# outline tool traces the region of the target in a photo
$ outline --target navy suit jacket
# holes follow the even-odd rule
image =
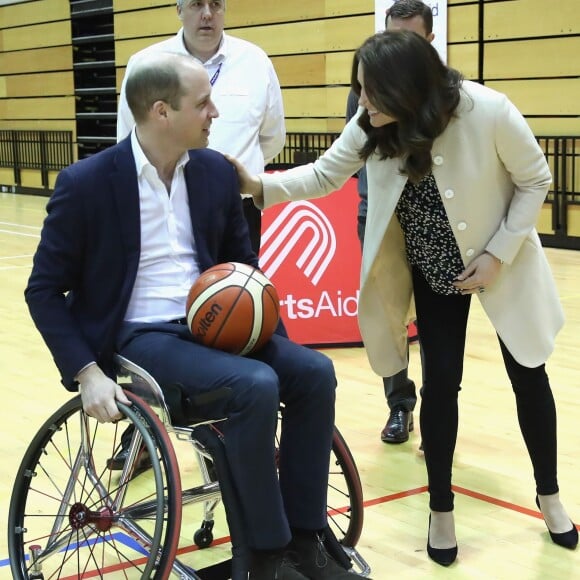
[[[53,194],[47,206],[47,214],[25,295],[32,318],[48,346],[62,377],[63,384],[71,391],[78,387],[73,378],[87,364],[94,360],[109,376],[114,377],[113,360],[116,337],[125,315],[137,273],[140,254],[140,213],[137,174],[129,137],[118,144],[63,170],[58,176]],[[230,261],[244,262],[257,267],[259,261],[251,248],[247,225],[244,219],[236,171],[221,154],[209,149],[200,149],[189,152],[190,160],[185,167],[185,173],[193,232],[201,271],[219,263]]]

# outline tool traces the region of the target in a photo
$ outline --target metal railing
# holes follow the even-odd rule
[[[543,240],[550,245],[580,249],[580,236],[571,236],[569,232],[569,219],[571,206],[580,206],[580,137],[570,136],[543,136],[537,138],[549,164],[553,175],[553,182],[545,202],[552,206],[552,234],[542,234]],[[27,169],[35,169],[41,172],[43,189],[50,195],[48,175],[49,171],[57,171],[73,163],[73,136],[71,131],[11,130],[0,130],[0,167],[13,169],[16,189],[22,184],[21,171]],[[311,162],[315,160],[332,145],[340,133],[288,133],[285,146],[281,153],[268,165],[268,169],[282,169]]]
[[[39,170],[41,174],[41,181],[44,189],[49,189],[49,171],[59,171],[73,162],[73,137],[71,131],[16,130],[0,130],[0,167],[13,169],[14,175],[14,183],[18,186],[22,185],[21,172],[28,169]]]

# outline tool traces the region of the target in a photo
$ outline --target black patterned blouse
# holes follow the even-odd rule
[[[406,247],[407,259],[411,265],[418,267],[433,291],[439,294],[461,294],[452,284],[458,274],[464,270],[464,265],[433,175],[429,173],[417,185],[408,181],[402,193],[395,212],[403,231]]]

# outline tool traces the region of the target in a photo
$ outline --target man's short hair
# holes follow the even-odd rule
[[[160,101],[165,102],[175,110],[179,110],[181,99],[187,92],[182,85],[177,63],[177,57],[172,64],[173,57],[179,56],[172,53],[170,58],[168,52],[168,59],[143,60],[137,63],[128,76],[125,89],[127,101],[136,123],[143,122],[147,117],[149,111],[155,102]]]
[[[431,34],[433,27],[433,16],[431,7],[420,0],[398,0],[386,11],[385,20],[385,29],[387,26],[389,18],[404,19],[409,19],[417,16],[421,17],[424,23],[427,34]]]

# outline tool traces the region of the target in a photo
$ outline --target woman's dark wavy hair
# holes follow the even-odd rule
[[[362,65],[366,95],[377,109],[397,121],[379,128],[372,127],[366,110],[360,115],[358,123],[367,135],[367,141],[359,152],[362,159],[367,159],[377,151],[381,159],[400,157],[402,161],[402,172],[414,183],[430,172],[432,164],[431,151],[434,140],[444,131],[455,112],[460,100],[460,90],[463,79],[461,73],[443,64],[435,48],[418,34],[405,30],[392,30],[376,34],[365,41],[355,54],[353,61],[351,85],[355,93],[360,95],[361,87],[357,79],[358,65]]]

